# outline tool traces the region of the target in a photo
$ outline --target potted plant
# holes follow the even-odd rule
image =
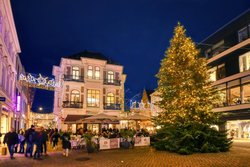
[[[88,133],[87,133],[83,135],[83,137],[86,143],[86,148],[88,153],[93,153],[95,151],[96,147],[96,145],[92,140],[93,135]]]
[[[133,140],[133,137],[135,133],[133,130],[123,129],[121,129],[120,132],[121,136],[123,139],[123,140],[120,144],[121,148],[129,149],[130,146]]]

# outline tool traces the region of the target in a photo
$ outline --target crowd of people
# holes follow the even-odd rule
[[[62,141],[63,155],[67,157],[71,148],[71,143],[70,141],[72,133],[68,132],[59,133],[58,129],[45,129],[42,127],[35,127],[33,124],[30,128],[25,131],[21,129],[17,134],[13,127],[9,132],[5,134],[3,143],[6,144],[10,154],[10,158],[15,160],[14,153],[20,153],[25,155],[23,156],[41,160],[41,156],[47,156],[47,143],[50,143],[51,148],[57,151],[58,147],[59,138]],[[97,145],[99,145],[99,140],[103,138],[122,138],[127,139],[124,135],[124,130],[129,131],[132,136],[130,139],[133,145],[133,138],[138,136],[142,136],[146,137],[150,135],[147,130],[143,129],[139,130],[131,129],[123,129],[119,130],[116,128],[102,128],[99,133],[93,132],[86,129],[80,128],[74,135],[83,137],[84,134],[90,134]]]
[[[10,154],[10,159],[15,159],[14,157],[14,153],[20,153],[25,155],[25,157],[28,157],[36,159],[40,159],[42,155],[47,155],[47,142],[49,141],[53,149],[57,150],[59,138],[62,140],[62,144],[64,151],[63,155],[68,156],[68,151],[70,148],[70,138],[69,134],[65,132],[61,135],[59,134],[58,129],[51,129],[53,130],[48,129],[46,130],[42,127],[35,127],[33,124],[29,129],[24,132],[22,129],[17,134],[14,130],[14,128],[12,128],[9,132],[5,134],[4,138],[3,143],[6,144]]]

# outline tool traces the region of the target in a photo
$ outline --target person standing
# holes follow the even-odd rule
[[[66,132],[65,131],[61,137],[62,141],[63,155],[67,157],[68,157],[69,149],[71,149],[70,137],[69,133]]]
[[[60,137],[59,132],[58,134],[58,129],[55,129],[55,131],[53,135],[51,136],[53,145],[53,149],[57,149],[58,141],[58,140]]]
[[[31,125],[31,128],[26,131],[25,136],[26,142],[26,146],[25,157],[28,157],[28,152],[30,155],[30,157],[34,157],[32,156],[34,144],[34,138],[35,126],[33,125]]]
[[[42,129],[42,142],[41,153],[43,154],[44,152],[44,155],[47,155],[47,146],[48,136],[43,127],[41,127]]]
[[[3,143],[6,144],[7,142],[8,149],[10,154],[10,158],[13,159],[14,159],[14,149],[15,147],[18,143],[18,136],[16,132],[15,133],[14,128],[11,128],[10,132],[9,132],[5,135]]]

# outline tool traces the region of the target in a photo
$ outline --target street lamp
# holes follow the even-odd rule
[[[39,107],[39,111],[42,111],[44,109],[41,107]]]

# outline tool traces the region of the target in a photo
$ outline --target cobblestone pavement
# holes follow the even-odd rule
[[[63,157],[61,151],[56,151],[49,153],[49,155],[41,160],[35,160],[28,158],[23,157],[23,155],[16,155],[16,160],[10,160],[9,157],[0,156],[0,167],[42,167],[46,166],[55,167],[109,167],[250,167],[250,142],[235,142],[230,152],[222,153],[196,154],[185,156],[172,153],[156,151],[150,147],[138,147],[134,149],[125,150],[121,149],[117,150],[113,150],[101,151],[97,153],[87,154],[85,150],[75,150],[71,151],[69,157]]]

